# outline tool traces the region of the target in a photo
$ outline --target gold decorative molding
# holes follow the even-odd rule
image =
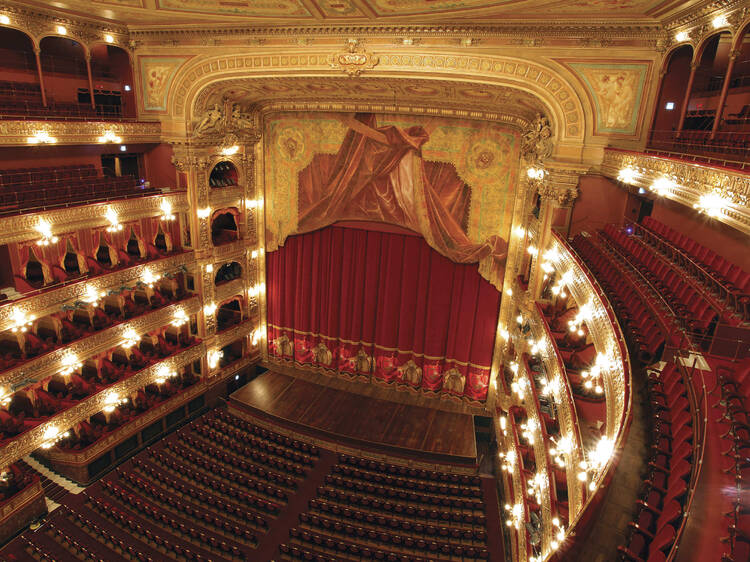
[[[25,386],[50,376],[61,370],[63,358],[69,355],[75,356],[78,360],[82,361],[120,345],[124,338],[124,332],[131,327],[140,335],[168,325],[174,317],[175,311],[182,308],[188,315],[197,313],[200,309],[200,303],[198,297],[193,297],[184,301],[170,305],[133,319],[97,332],[92,335],[76,341],[0,374],[0,384],[14,387],[14,390],[20,390],[21,385]]]
[[[648,154],[606,148],[600,170],[602,174],[616,181],[622,169],[631,168],[635,173],[630,185],[650,189],[656,180],[663,178],[671,181],[670,187],[663,189],[663,196],[689,207],[698,205],[702,196],[713,194],[717,194],[725,198],[727,203],[715,218],[750,236],[750,177],[746,172],[737,171]]]
[[[250,335],[254,329],[255,326],[253,321],[248,319],[237,325],[216,335],[208,344],[212,346],[212,348],[219,349],[242,338]]]
[[[8,501],[0,505],[0,522],[4,522],[11,516],[25,505],[38,497],[43,497],[44,495],[40,480],[38,478],[32,485],[28,486],[16,494]]]
[[[93,121],[83,119],[76,121],[10,120],[0,120],[0,146],[29,146],[28,139],[41,131],[56,139],[56,145],[100,145],[99,138],[108,133],[122,138],[120,144],[153,143],[159,143],[161,139],[161,122]],[[36,148],[37,151],[45,148]]]
[[[160,216],[163,212],[160,205],[165,200],[172,204],[173,213],[188,211],[186,192],[179,192],[167,192],[157,195],[115,200],[109,202],[62,208],[10,216],[0,217],[0,245],[38,239],[40,234],[35,230],[41,216],[52,225],[52,232],[56,235],[109,225],[105,215],[106,207],[111,207],[116,213],[121,224],[144,218]]]
[[[245,297],[245,285],[247,276],[246,274],[241,277],[215,287],[214,299],[218,306],[218,304],[236,295],[240,295]]]
[[[193,347],[142,370],[130,377],[111,386],[63,412],[56,415],[47,421],[29,430],[16,438],[0,450],[0,467],[6,467],[20,458],[31,453],[46,440],[45,435],[55,434],[59,432],[63,432],[80,422],[100,411],[107,405],[107,397],[113,393],[124,396],[139,389],[153,381],[163,367],[176,371],[204,356],[206,352],[205,345],[201,342]]]
[[[241,262],[244,255],[247,244],[247,240],[239,240],[219,246],[213,246],[213,254],[215,262],[236,261]]]
[[[362,72],[373,69],[379,62],[379,57],[365,51],[364,47],[359,40],[349,38],[346,43],[347,48],[346,51],[334,54],[328,55],[328,63],[331,68],[342,71],[351,77],[359,76]]]
[[[38,318],[60,311],[62,304],[79,300],[85,296],[88,287],[92,287],[98,293],[131,284],[140,279],[146,269],[155,274],[162,275],[193,263],[195,257],[191,251],[116,271],[89,279],[83,279],[56,289],[51,289],[36,295],[16,301],[5,302],[0,308],[0,332],[10,329],[14,324],[12,317],[12,311],[17,308],[28,315],[32,315]]]
[[[208,200],[212,209],[231,207],[241,208],[243,193],[243,188],[239,186],[224,187],[218,188],[213,188],[209,186],[208,191]]]

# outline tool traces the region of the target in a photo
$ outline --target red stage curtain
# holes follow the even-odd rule
[[[498,236],[492,236],[480,243],[473,242],[466,234],[470,189],[458,175],[453,165],[436,162],[424,162],[421,157],[421,146],[430,139],[427,131],[419,126],[403,129],[393,126],[377,127],[374,114],[356,115],[336,156],[318,154],[308,167],[300,172],[298,188],[298,233],[310,232],[343,220],[362,220],[395,224],[420,233],[431,247],[454,262],[473,263],[483,260],[482,273],[498,288],[502,287],[504,266],[507,253],[507,242]],[[286,242],[277,239],[271,227],[268,233],[269,251]]]
[[[276,357],[350,374],[370,374],[388,382],[397,381],[435,391],[442,390],[483,400],[486,396],[500,300],[500,293],[479,275],[476,265],[457,264],[440,255],[419,236],[333,226],[315,232],[289,237],[284,247],[267,254],[268,333],[269,353]]]

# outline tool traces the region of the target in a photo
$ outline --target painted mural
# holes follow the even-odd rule
[[[570,63],[570,67],[577,73],[587,88],[594,104],[596,112],[596,133],[606,133],[635,134],[636,132],[641,101],[649,67],[649,63],[612,64],[608,63]]]
[[[265,168],[266,203],[273,222],[267,224],[266,245],[269,252],[277,249],[289,235],[321,228],[338,220],[365,220],[394,223],[420,232],[431,246],[454,261],[464,263],[479,262],[482,275],[492,282],[500,284],[511,221],[519,163],[519,133],[503,124],[454,119],[390,115],[361,115],[326,113],[286,113],[269,116],[266,121]],[[330,198],[334,191],[338,198]]]
[[[215,2],[204,0],[158,0],[158,8],[186,12],[197,12],[255,17],[264,17],[297,16],[310,17],[309,13],[300,0],[255,0],[251,2]]]
[[[143,95],[144,110],[162,111],[166,110],[169,87],[178,69],[189,57],[140,57],[139,65]]]

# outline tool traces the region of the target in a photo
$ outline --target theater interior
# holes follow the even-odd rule
[[[0,561],[239,561],[748,562],[750,556],[750,5],[746,0],[25,0],[0,4]]]

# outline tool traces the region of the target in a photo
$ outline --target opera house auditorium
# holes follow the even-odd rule
[[[750,4],[747,0],[9,0],[0,2],[0,562],[233,561],[749,562],[750,552]]]

